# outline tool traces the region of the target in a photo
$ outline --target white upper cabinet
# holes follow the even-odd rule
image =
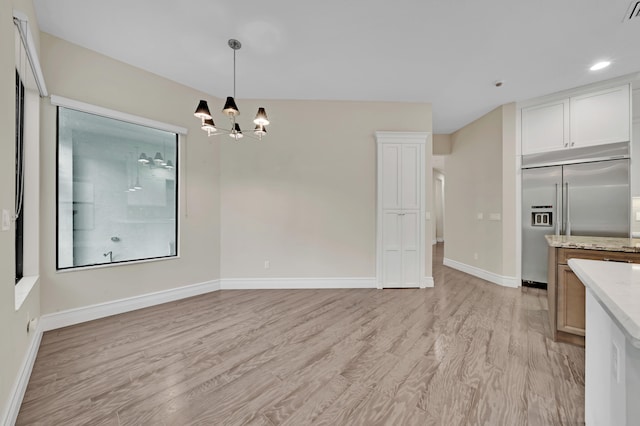
[[[631,112],[630,101],[630,85],[625,85],[575,96],[521,109],[521,117],[522,154],[525,155],[595,145],[629,141],[630,137]]]
[[[381,171],[380,171],[382,187],[381,195],[382,199],[382,209],[401,209],[401,178],[400,174],[401,168],[401,150],[402,146],[399,144],[385,144],[380,147],[381,153]]]
[[[527,154],[551,151],[566,148],[569,144],[569,100],[566,99],[522,109],[522,146],[523,154]]]
[[[421,168],[421,157],[422,147],[418,144],[399,144],[386,143],[381,146],[382,158],[382,197],[383,209],[419,209],[421,200],[419,175]]]
[[[401,189],[401,209],[420,209],[422,184],[421,180],[421,165],[424,160],[422,145],[416,144],[412,145],[406,144],[402,144],[402,166],[400,175],[402,180]]]
[[[571,114],[571,144],[575,147],[630,141],[630,96],[629,85],[626,85],[593,93],[572,97],[570,106]]]

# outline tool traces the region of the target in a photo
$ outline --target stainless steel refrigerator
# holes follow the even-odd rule
[[[617,150],[603,152],[596,149],[580,151],[581,157],[572,159],[562,158],[554,158],[551,154],[534,156],[523,158],[522,183],[522,280],[524,285],[544,286],[547,282],[547,258],[548,246],[544,236],[552,234],[561,235],[629,237],[630,229],[630,202],[628,145]]]

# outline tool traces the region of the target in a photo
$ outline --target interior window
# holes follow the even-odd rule
[[[177,199],[178,134],[170,132],[58,106],[57,268],[61,269],[172,257],[177,255],[178,228]]]

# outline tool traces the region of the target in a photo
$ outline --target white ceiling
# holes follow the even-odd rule
[[[631,0],[459,0],[455,1],[437,0],[327,0],[308,2],[289,0],[254,1],[166,0],[34,0],[41,30],[109,56],[219,97],[230,96],[232,91],[232,51],[227,45],[228,38],[237,38],[244,44],[237,56],[237,98],[364,100],[432,102],[434,133],[451,133],[501,104],[531,98],[582,85],[640,71],[640,18],[626,23],[622,22]],[[601,59],[611,59],[613,66],[598,72],[587,71],[589,66]],[[494,86],[495,80],[505,80],[501,89]]]

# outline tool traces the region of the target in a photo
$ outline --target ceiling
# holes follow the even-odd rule
[[[395,0],[327,0],[308,2],[289,0],[256,1],[166,0],[34,0],[41,30],[72,42],[218,97],[230,96],[232,91],[232,51],[227,45],[228,38],[238,38],[244,45],[237,55],[237,98],[430,102],[433,106],[434,133],[451,133],[502,104],[531,98],[640,71],[640,18],[622,23],[631,0],[539,0],[532,2],[517,0]],[[603,59],[612,60],[612,66],[597,72],[587,70],[593,63]],[[504,85],[498,89],[493,83],[503,79]]]

